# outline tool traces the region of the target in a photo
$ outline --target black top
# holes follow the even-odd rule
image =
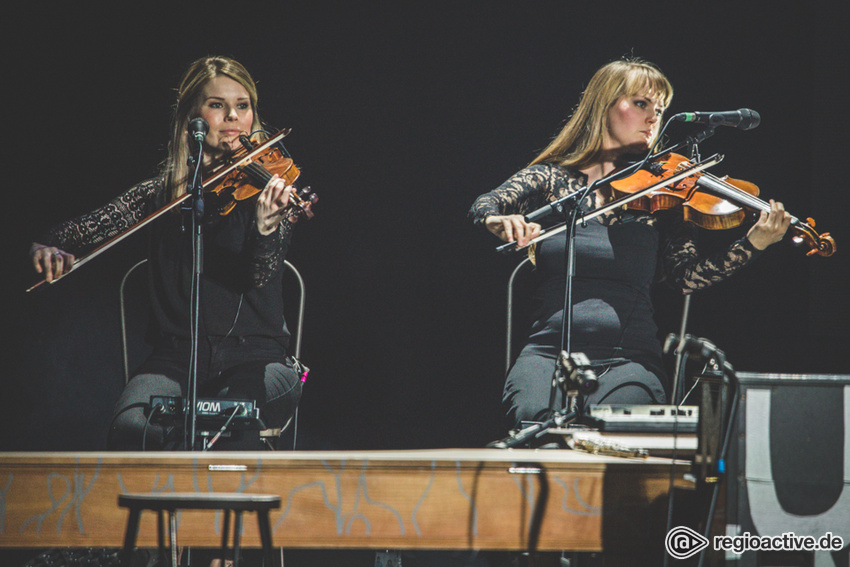
[[[648,352],[660,355],[650,293],[655,276],[659,235],[655,227],[640,222],[622,222],[608,226],[591,219],[585,227],[579,226],[576,232],[576,276],[573,280],[573,314],[571,350],[583,352],[592,358],[607,358],[619,356],[622,350]],[[536,298],[538,306],[531,335],[532,342],[560,348],[565,286],[565,238],[552,237],[540,243],[536,256],[541,279]]]
[[[714,257],[699,258],[694,241],[694,228],[682,220],[681,211],[669,211],[652,215],[618,208],[578,226],[576,232],[576,276],[573,280],[573,315],[571,350],[583,352],[593,359],[617,357],[625,353],[646,353],[654,358],[660,356],[660,346],[654,321],[650,291],[659,271],[669,283],[687,293],[725,279],[748,262],[758,252],[745,237]],[[550,202],[586,187],[587,179],[583,174],[549,164],[531,166],[517,173],[496,189],[479,197],[472,206],[470,216],[479,224],[489,215],[527,214]],[[535,299],[537,304],[530,339],[531,344],[560,348],[565,287],[565,238],[560,234],[539,242],[533,253],[540,280]],[[590,194],[583,206],[588,212],[601,202],[596,195]]]
[[[200,334],[204,336],[273,337],[286,348],[289,341],[289,333],[283,320],[282,277],[285,256],[291,238],[292,224],[286,220],[269,236],[259,234],[255,224],[254,199],[241,203],[226,216],[209,215],[204,224],[204,258],[201,285]],[[178,206],[152,224],[150,232],[149,278],[155,327],[154,332],[162,336],[190,338],[190,297],[192,278],[192,234],[190,222],[186,222],[187,231],[183,231],[183,218]],[[110,238],[139,222],[169,201],[162,178],[155,178],[138,184],[100,208],[51,229],[39,242],[65,250],[79,257]]]

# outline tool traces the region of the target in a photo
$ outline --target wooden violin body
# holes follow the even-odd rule
[[[639,198],[629,201],[629,208],[650,212],[668,209],[681,205],[684,219],[706,229],[713,230],[722,230],[736,227],[743,223],[749,212],[770,211],[770,204],[758,198],[759,188],[751,182],[727,177],[718,177],[702,171],[653,190]],[[642,169],[623,179],[610,182],[616,198],[632,195],[651,185],[656,184],[692,163],[686,157],[672,153],[665,160],[651,163],[647,169]],[[796,245],[804,245],[808,248],[807,255],[831,256],[836,250],[835,240],[827,233],[819,234],[814,230],[815,222],[811,217],[804,222],[792,216],[791,224],[792,240]]]
[[[285,129],[266,142],[260,143],[250,140],[245,136],[240,137],[242,148],[214,167],[210,179],[204,182],[204,191],[215,195],[217,214],[226,215],[234,209],[237,204],[258,194],[276,173],[288,185],[293,185],[301,174],[291,158],[284,156],[282,150],[274,144],[290,132]],[[312,205],[318,201],[318,196],[308,187],[298,190],[294,190],[290,196],[290,207],[292,211],[288,216],[290,221],[295,222],[301,217],[313,218]]]
[[[743,223],[748,212],[740,205],[707,192],[699,190],[699,180],[707,174],[701,173],[692,175],[669,185],[663,186],[629,203],[629,208],[652,213],[682,206],[684,219],[706,229],[713,230],[723,230],[736,227]],[[624,179],[612,181],[610,185],[614,191],[615,198],[633,194],[641,189],[661,180],[691,163],[686,157],[676,154],[669,154],[668,160],[651,163],[647,169],[643,169]],[[758,187],[750,182],[724,177],[722,181],[747,195],[755,197],[760,193]]]

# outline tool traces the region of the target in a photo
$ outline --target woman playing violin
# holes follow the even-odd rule
[[[750,262],[761,251],[783,238],[791,218],[780,203],[772,202],[746,235],[717,256],[702,258],[697,254],[692,227],[671,211],[653,214],[616,208],[576,227],[576,276],[573,281],[573,316],[570,351],[587,354],[599,378],[599,390],[581,400],[583,405],[605,403],[653,404],[666,402],[664,371],[649,292],[659,264],[667,281],[687,294],[723,280]],[[658,134],[661,118],[672,97],[672,85],[655,65],[635,59],[610,62],[598,70],[589,83],[575,111],[561,131],[533,162],[494,190],[477,198],[469,216],[502,240],[524,246],[540,234],[541,225],[527,222],[523,216],[617,171],[624,156],[648,151]],[[565,239],[554,237],[537,243],[534,258],[540,279],[530,337],[508,375],[502,397],[509,417],[515,423],[543,420],[549,410],[551,383],[561,343],[565,286]],[[603,185],[588,195],[582,207],[590,211],[613,201],[612,188]],[[555,409],[563,406],[562,392],[558,392]]]
[[[225,216],[207,215],[204,221],[204,255],[200,289],[198,357],[198,396],[256,400],[264,426],[281,429],[293,414],[300,397],[302,367],[286,351],[290,338],[283,318],[282,273],[293,227],[286,213],[293,188],[275,174],[256,197],[241,204]],[[255,83],[243,65],[227,57],[206,57],[191,64],[180,81],[167,157],[158,176],[134,186],[99,209],[53,228],[31,245],[30,254],[36,271],[51,281],[70,270],[75,258],[134,224],[186,193],[192,174],[188,162],[191,153],[188,126],[191,119],[201,117],[210,125],[204,140],[203,171],[239,147],[239,137],[260,130]],[[108,448],[117,450],[178,448],[183,440],[183,431],[146,424],[145,412],[151,396],[186,396],[190,366],[191,336],[190,311],[193,270],[192,233],[185,217],[176,210],[151,224],[148,273],[153,319],[150,337],[154,347],[151,356],[137,369],[116,404],[108,438]],[[244,448],[261,448],[259,439],[246,438]]]

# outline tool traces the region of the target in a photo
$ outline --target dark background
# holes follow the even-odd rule
[[[754,182],[799,218],[811,216],[838,241],[839,252],[830,258],[808,257],[786,242],[775,246],[743,274],[694,297],[688,331],[718,344],[736,369],[760,372],[850,374],[847,282],[850,277],[846,168],[847,133],[845,12],[811,3],[788,6],[732,2],[598,3],[591,9],[578,2],[457,2],[413,3],[264,2],[260,14],[249,4],[172,3],[167,11],[144,5],[37,7],[5,21],[5,221],[9,246],[5,259],[3,387],[4,406],[0,450],[103,450],[111,409],[123,385],[119,336],[118,285],[122,273],[143,255],[143,240],[134,237],[51,288],[27,295],[23,290],[36,281],[26,254],[29,243],[49,226],[97,207],[138,181],[152,176],[164,156],[175,85],[189,61],[208,54],[232,55],[251,71],[260,89],[260,114],[272,127],[292,127],[287,144],[307,183],[320,195],[315,219],[298,227],[289,258],[302,271],[308,290],[303,359],[312,369],[300,409],[300,448],[375,449],[481,446],[505,435],[500,400],[504,369],[504,311],[506,278],[521,257],[496,255],[497,241],[465,218],[472,201],[527,164],[559,129],[594,70],[610,60],[632,53],[659,64],[677,89],[668,116],[683,111],[752,108],[761,113],[762,125],[751,132],[722,127],[700,147],[704,156],[718,151],[727,157],[713,172]],[[660,288],[656,309],[662,335],[678,331],[682,298]],[[707,250],[741,236],[744,228],[704,236]],[[677,122],[667,132],[674,143],[696,128]],[[137,362],[145,350],[136,346],[131,354]]]

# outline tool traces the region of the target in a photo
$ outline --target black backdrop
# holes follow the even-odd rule
[[[33,295],[22,291],[35,280],[25,254],[30,240],[50,225],[96,207],[130,185],[153,174],[164,153],[173,88],[187,63],[205,54],[229,54],[244,63],[259,83],[261,116],[273,126],[293,128],[287,142],[304,179],[320,196],[315,219],[298,227],[289,258],[304,274],[308,289],[303,359],[312,369],[303,397],[299,435],[303,448],[373,449],[481,446],[504,434],[499,401],[503,377],[505,283],[518,258],[495,255],[496,239],[471,226],[465,215],[473,199],[524,166],[561,126],[595,68],[629,52],[661,65],[677,89],[670,112],[751,108],[761,112],[762,126],[748,133],[724,127],[700,147],[704,155],[721,151],[727,158],[713,171],[754,182],[800,217],[812,216],[837,239],[840,251],[831,258],[807,257],[786,243],[774,247],[755,266],[731,280],[694,297],[689,331],[717,343],[737,369],[761,372],[849,373],[847,192],[842,175],[847,150],[846,43],[838,38],[848,19],[834,8],[824,13],[816,3],[770,12],[744,2],[617,3],[588,8],[565,2],[376,3],[265,2],[259,14],[248,4],[173,3],[166,11],[142,4],[89,8],[82,3],[31,8],[6,20],[4,85],[7,255],[4,299],[3,416],[0,450],[103,450],[110,410],[122,387],[117,290],[121,273],[142,256],[143,240],[134,237],[56,285]],[[659,289],[658,318],[662,333],[677,331],[682,298]],[[739,236],[743,230],[704,235],[707,248]],[[668,132],[673,142],[690,132],[692,126],[675,123]],[[131,354],[136,361],[145,351],[136,346]]]

